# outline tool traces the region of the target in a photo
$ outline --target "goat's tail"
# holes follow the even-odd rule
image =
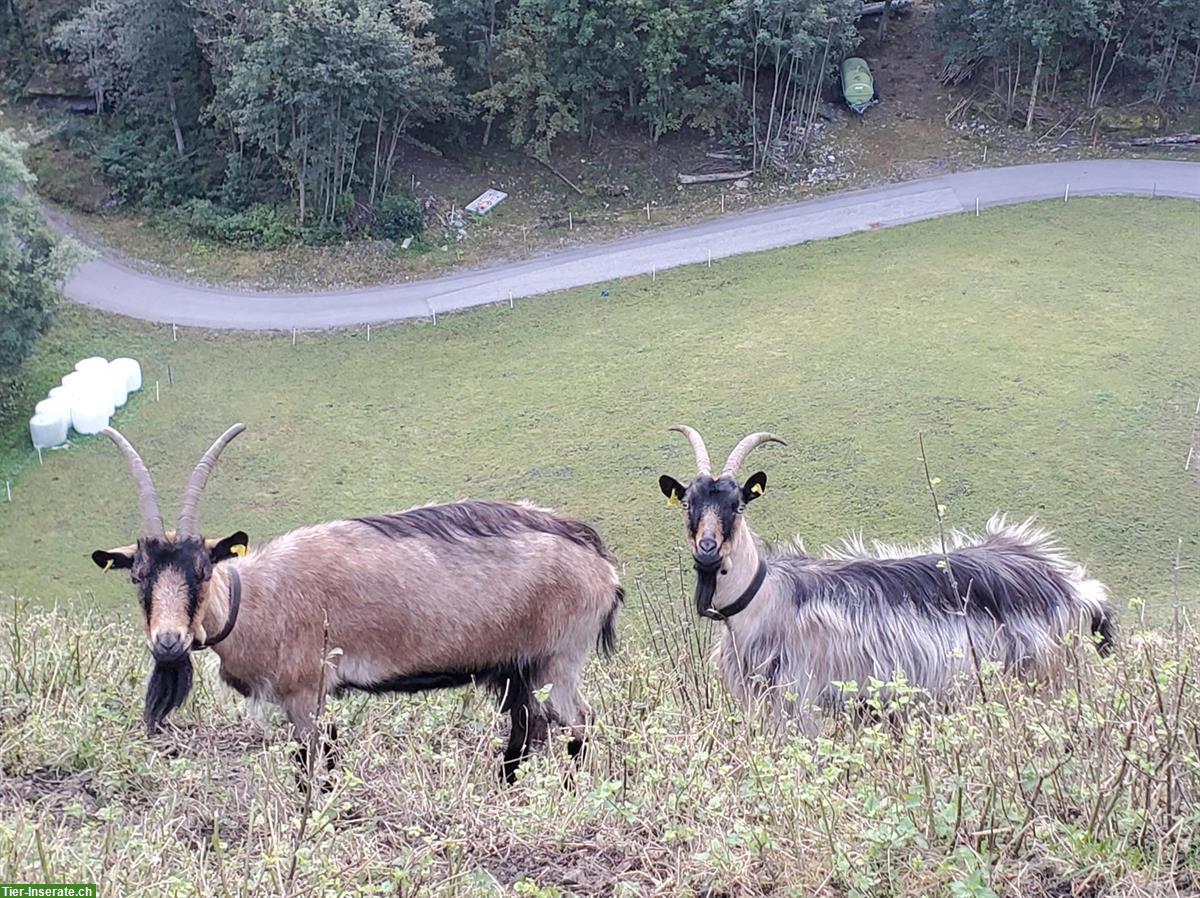
[[[615,654],[617,641],[616,622],[620,607],[623,603],[625,598],[625,590],[618,584],[614,591],[613,602],[602,623],[597,638],[597,650],[603,657],[608,658]]]
[[[1091,628],[1098,652],[1101,657],[1108,657],[1116,650],[1116,631],[1112,613],[1110,609],[1106,608],[1092,614]]]
[[[1100,580],[1086,577],[1082,568],[1078,568],[1072,585],[1075,597],[1089,616],[1091,633],[1098,652],[1101,657],[1107,657],[1116,650],[1116,620],[1108,590]]]

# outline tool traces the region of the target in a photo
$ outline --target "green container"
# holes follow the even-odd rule
[[[842,92],[847,105],[855,111],[861,113],[877,100],[874,80],[866,61],[858,57],[852,57],[844,60],[841,65]]]

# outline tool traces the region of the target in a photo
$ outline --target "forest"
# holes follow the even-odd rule
[[[401,145],[485,148],[504,141],[544,160],[564,137],[588,140],[612,127],[639,129],[650,143],[678,130],[701,130],[745,151],[756,169],[769,168],[783,152],[803,152],[804,143],[781,139],[803,129],[833,84],[837,63],[859,45],[859,0],[185,0],[7,0],[0,8],[0,34],[8,92],[16,94],[40,62],[65,63],[90,94],[100,115],[88,142],[123,203],[186,208],[194,226],[237,241],[240,228],[265,244],[338,238],[365,223],[402,232],[419,214],[402,192],[388,200]],[[954,78],[984,80],[1031,121],[1040,98],[1070,94],[1092,109],[1114,99],[1160,104],[1193,100],[1200,68],[1200,3],[1190,0],[937,0],[938,39]]]

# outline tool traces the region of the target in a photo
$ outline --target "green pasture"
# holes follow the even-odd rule
[[[1182,539],[1180,586],[1186,598],[1200,587],[1200,479],[1184,467],[1200,388],[1196,250],[1200,205],[1174,200],[1083,199],[992,210],[684,269],[439,319],[360,330],[323,334],[233,334],[153,326],[68,307],[33,359],[27,399],[34,400],[84,355],[133,355],[144,363],[147,385],[113,420],[147,458],[170,518],[187,473],[203,449],[230,423],[244,420],[249,430],[226,451],[202,503],[201,525],[211,536],[242,528],[258,539],[303,523],[470,496],[532,500],[593,521],[625,565],[627,578],[657,578],[675,566],[682,533],[678,512],[667,509],[654,481],[664,471],[684,479],[693,471],[688,443],[665,427],[679,421],[699,427],[720,457],[747,431],[769,428],[789,441],[754,454],[745,473],[766,469],[770,487],[751,512],[753,525],[768,539],[802,534],[812,548],[855,530],[884,539],[926,538],[936,529],[917,451],[922,431],[950,524],[977,529],[994,510],[1040,518],[1125,601],[1138,595],[1159,606],[1170,597],[1177,541]],[[0,502],[0,590],[48,603],[80,597],[104,605],[133,601],[125,577],[100,574],[89,561],[90,550],[131,541],[139,522],[133,488],[123,460],[105,438],[79,438],[37,463],[20,418],[0,432],[0,475],[12,481],[12,503]]]

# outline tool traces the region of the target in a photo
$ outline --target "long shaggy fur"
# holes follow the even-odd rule
[[[1059,549],[1048,533],[1029,522],[1010,524],[999,514],[990,520],[982,538],[958,531],[947,538],[948,569],[939,545],[897,546],[853,538],[812,558],[797,543],[765,552],[771,575],[757,600],[758,613],[735,618],[719,651],[722,676],[735,693],[745,696],[765,689],[796,695],[796,704],[839,705],[846,696],[834,683],[854,681],[863,689],[872,678],[887,683],[900,674],[935,697],[946,697],[973,668],[971,641],[981,660],[994,661],[1018,676],[1049,681],[1062,671],[1070,635],[1095,634],[1102,655],[1112,650],[1114,633],[1106,588]],[[949,573],[958,582],[956,595]]]

